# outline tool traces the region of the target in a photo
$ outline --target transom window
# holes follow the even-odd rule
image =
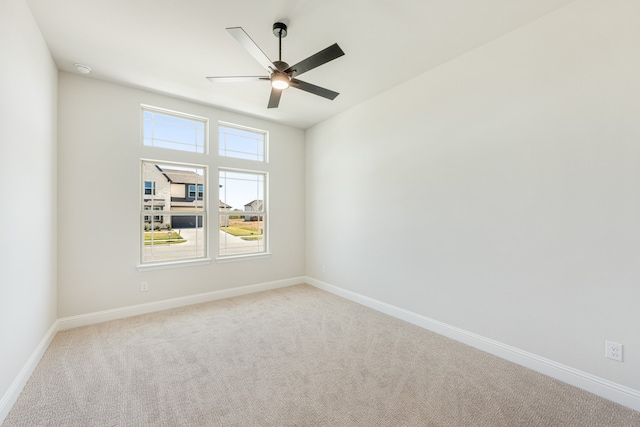
[[[268,132],[226,123],[219,123],[219,156],[238,158],[263,162],[267,161],[266,157],[267,147]]]
[[[142,139],[143,145],[199,153],[206,153],[207,149],[206,145],[207,141],[208,124],[208,120],[204,118],[177,112],[170,111],[147,106],[142,106]]]

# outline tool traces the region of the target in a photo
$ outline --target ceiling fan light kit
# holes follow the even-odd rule
[[[278,108],[282,90],[292,87],[332,100],[337,97],[339,93],[296,79],[300,75],[344,55],[344,53],[337,43],[291,66],[282,60],[282,38],[287,37],[287,25],[281,22],[275,22],[273,26],[273,34],[279,39],[279,56],[278,61],[271,61],[241,27],[231,27],[226,29],[245,49],[251,55],[269,72],[269,76],[242,76],[220,77],[206,77],[212,82],[242,82],[262,80],[269,80],[272,87],[268,104],[268,108]]]
[[[272,75],[271,79],[271,83],[272,87],[276,89],[283,90],[288,88],[290,84],[290,79],[287,74],[286,74],[282,72],[276,72]]]

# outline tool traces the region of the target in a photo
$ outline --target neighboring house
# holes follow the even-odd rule
[[[228,205],[220,200],[219,201],[219,211],[222,212],[227,212],[233,207],[229,205]],[[229,224],[229,217],[225,215],[220,215],[220,227],[227,227]]]
[[[204,202],[204,190],[203,177],[192,171],[178,170],[162,168],[158,165],[147,164],[143,172],[144,176],[144,210],[157,211],[169,210],[174,211],[188,211],[203,210]],[[157,214],[152,216],[145,216],[145,222],[151,223],[152,219],[154,223],[159,223],[163,226],[171,225],[172,228],[194,228],[196,224],[196,215],[183,216],[177,215],[170,216]],[[198,216],[197,226],[202,227],[203,216]]]
[[[263,210],[263,200],[253,200],[253,201],[247,204],[245,204],[244,209],[245,212],[262,212]],[[245,215],[244,221],[257,221],[262,219],[262,217],[261,216],[257,216]]]

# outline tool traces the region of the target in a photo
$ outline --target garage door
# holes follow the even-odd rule
[[[195,228],[196,224],[196,217],[197,219],[197,224],[199,228],[203,226],[203,216],[173,216],[171,221],[171,225],[173,229],[188,228]]]

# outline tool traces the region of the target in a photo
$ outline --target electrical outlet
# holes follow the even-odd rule
[[[145,292],[148,291],[148,282],[144,281],[145,282],[141,282],[140,289],[141,292]]]
[[[326,273],[326,265],[322,265],[322,273]]]
[[[606,341],[606,348],[605,357],[618,361],[622,362],[623,345],[621,344],[609,341]]]

